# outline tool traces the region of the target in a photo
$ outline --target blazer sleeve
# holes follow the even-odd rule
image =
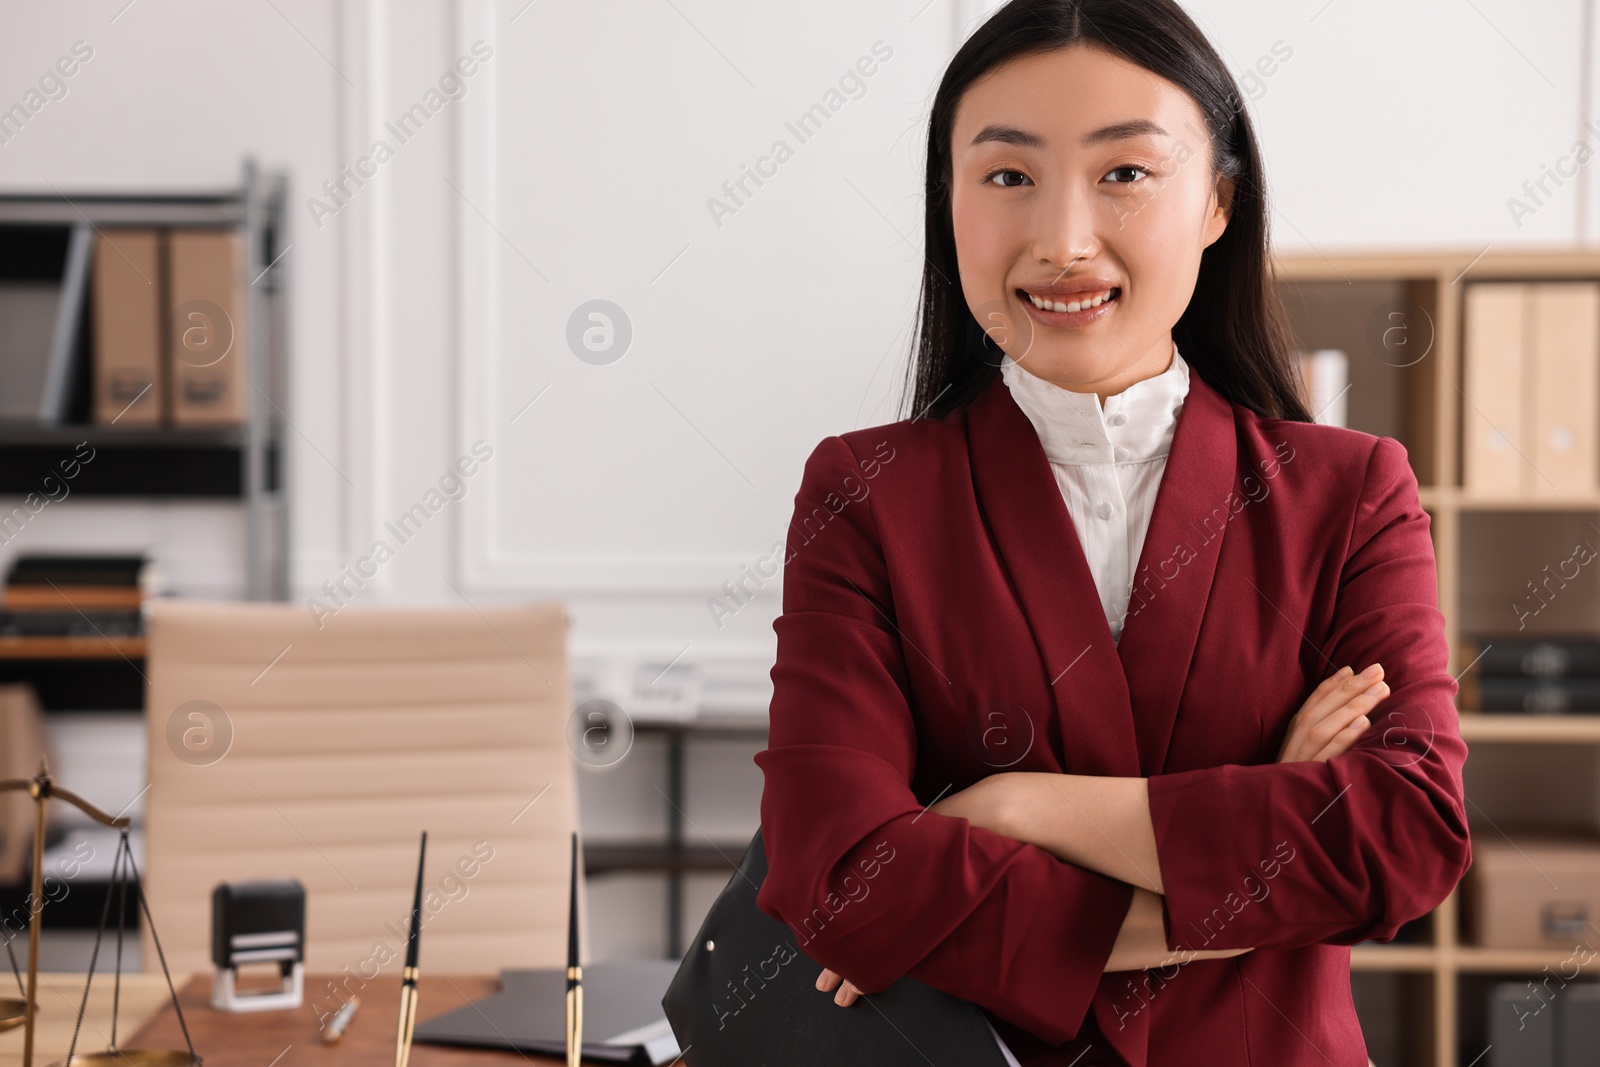
[[[905,975],[970,1001],[1054,1044],[1077,1036],[1131,901],[1131,887],[960,819],[927,811],[910,786],[920,746],[907,683],[906,657],[922,655],[899,627],[867,481],[847,441],[832,436],[819,444],[807,461],[786,543],[782,614],[773,624],[778,638],[768,747],[755,757],[764,774],[761,817],[769,868],[757,900],[764,913],[791,926],[804,953],[872,994]]]
[[[1437,607],[1437,575],[1429,525],[1403,444],[1380,437],[1370,455],[1364,488],[1355,509],[1328,639],[1322,649],[1329,670],[1382,663],[1391,692],[1372,714],[1372,725],[1350,751],[1326,761],[1210,768],[1154,777],[1148,782],[1151,811],[1165,890],[1168,948],[1277,948],[1392,940],[1402,925],[1431,911],[1450,893],[1471,863],[1461,772],[1466,756],[1454,700],[1458,685],[1449,673],[1443,615]]]

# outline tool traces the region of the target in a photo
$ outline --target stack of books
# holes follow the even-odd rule
[[[1462,711],[1538,714],[1600,713],[1600,639],[1586,633],[1545,637],[1478,635],[1462,638],[1461,662],[1471,664],[1460,680],[1459,704]]]
[[[142,555],[95,556],[21,555],[14,562],[7,577],[0,614],[0,637],[130,637],[143,635],[143,601],[153,588],[154,572],[149,560]]]

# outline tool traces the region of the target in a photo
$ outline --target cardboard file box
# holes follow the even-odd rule
[[[162,233],[153,229],[102,230],[96,240],[93,270],[94,373],[94,416],[96,424],[124,428],[148,428],[163,424],[167,393],[162,350],[162,306],[163,298]]]
[[[1600,418],[1600,283],[1556,281],[1535,283],[1468,283],[1464,299],[1462,444],[1464,487],[1471,493],[1564,499],[1600,488],[1600,451],[1595,440]]]
[[[1512,283],[1479,283],[1468,286],[1464,297],[1463,414],[1462,418],[1463,482],[1470,492],[1515,494],[1521,490],[1525,362],[1525,286]]]
[[[170,323],[168,334],[173,423],[178,426],[225,426],[243,423],[247,418],[250,386],[245,269],[247,250],[244,235],[238,230],[173,230],[169,236],[168,293]]]
[[[1541,948],[1572,951],[1583,945],[1600,951],[1600,839],[1510,831],[1514,845],[1498,834],[1473,837],[1473,863],[1465,885],[1472,942],[1478,946],[1500,948]]]

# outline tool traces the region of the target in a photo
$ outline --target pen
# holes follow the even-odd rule
[[[407,1067],[415,1025],[417,1002],[418,953],[420,938],[420,915],[427,833],[422,831],[417,878],[408,939],[406,960],[402,980],[400,1013],[398,1026],[396,1067]]]
[[[323,1032],[322,1041],[327,1044],[334,1044],[341,1040],[347,1027],[360,1003],[359,997],[352,996],[340,1009],[326,1027]]]
[[[577,916],[578,900],[578,849],[577,834],[574,830],[571,837],[571,871],[569,904],[568,959],[566,991],[567,1067],[579,1067],[581,1059],[583,1012],[582,970],[578,958]]]

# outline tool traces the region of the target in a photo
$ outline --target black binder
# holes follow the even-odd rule
[[[673,976],[675,966],[671,960],[600,961],[584,967],[585,1008],[583,1057],[585,1061],[664,1065],[678,1060],[679,1050],[666,1027],[659,1008],[661,992]],[[565,1052],[565,967],[557,969],[502,970],[500,992],[416,1025],[415,1043],[508,1049],[559,1057]]]
[[[822,967],[799,950],[791,928],[760,911],[755,898],[768,869],[762,838],[758,829],[733,877],[717,898],[661,1001],[685,1058],[696,1067],[869,1067],[900,1063],[952,1067],[1007,1067],[981,1008],[905,976],[880,993],[862,996],[847,1009],[834,1003],[833,995],[814,988]]]

